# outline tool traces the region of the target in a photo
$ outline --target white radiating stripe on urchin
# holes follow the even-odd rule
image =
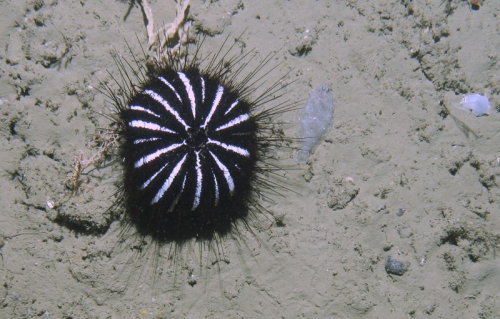
[[[195,196],[193,204],[192,210],[195,210],[198,206],[200,202],[200,198],[202,189],[202,184],[203,178],[201,168],[201,164],[199,155],[200,151],[196,151],[198,152],[195,152],[196,158],[196,187]]]
[[[211,152],[210,153],[212,157],[213,157],[217,164],[220,170],[222,170],[223,173],[226,180],[228,184],[229,189],[232,196],[234,189],[234,182],[232,177],[229,171],[225,165]]]
[[[182,103],[182,101],[178,93],[174,87],[169,83],[171,82],[169,82],[164,78],[160,76],[161,77],[158,77],[160,80],[161,81],[169,87],[174,93],[178,99],[179,102]]]
[[[155,159],[161,155],[167,153],[180,147],[186,144],[182,143],[177,143],[179,144],[173,144],[168,147],[160,149],[151,154],[150,154],[139,159],[134,165],[135,169],[136,168],[140,167]]]
[[[177,72],[180,78],[184,84],[188,95],[189,100],[190,100],[193,117],[195,120],[196,118],[196,107],[195,98],[192,86],[189,79],[186,76],[183,72]]]
[[[154,204],[158,202],[169,188],[173,182],[175,178],[179,173],[186,159],[187,155],[186,153],[183,158],[176,165],[167,179],[153,199],[151,203],[152,204]]]
[[[140,188],[141,190],[147,187],[156,177],[169,163],[168,163],[163,166],[154,174],[145,182],[144,183]]]
[[[203,77],[200,77],[202,88],[202,103],[204,103],[205,97],[205,82]]]
[[[215,185],[214,184],[215,188],[215,205],[213,206],[217,206],[218,205],[219,197],[219,189],[216,177],[214,173],[213,172],[213,176]]]
[[[224,88],[223,87],[219,85],[217,90],[216,95],[213,102],[212,107],[206,119],[204,124],[200,127],[205,128],[206,126],[210,121],[217,108],[218,107],[222,96],[224,92]]]
[[[144,93],[148,95],[155,100],[163,105],[167,111],[173,115],[184,127],[187,130],[189,127],[175,110],[171,107],[167,101],[163,99],[160,95],[151,90],[145,90]]]
[[[243,114],[233,119],[227,123],[222,125],[215,130],[215,131],[219,131],[239,124],[249,119],[249,115],[247,114]]]
[[[246,157],[250,157],[250,155],[249,151],[243,148],[236,146],[227,144],[208,138],[208,143],[213,144],[220,146],[225,149],[236,153]]]
[[[157,114],[150,110],[138,105],[133,105],[129,107],[131,108],[129,109],[144,112],[145,112],[154,116],[160,118],[160,115]]]
[[[228,114],[238,103],[239,102],[237,99],[236,101],[232,103],[228,110],[224,113],[224,115]]]
[[[160,139],[161,138],[155,137],[151,138],[139,139],[134,140],[133,144],[138,144],[148,142],[156,141]]]
[[[185,185],[186,179],[186,175],[184,175],[184,178],[182,184],[181,189],[176,197],[172,202],[170,207],[168,211],[171,212],[173,211],[179,200],[179,199],[183,192]]]
[[[129,122],[129,125],[132,127],[139,128],[143,128],[154,131],[160,131],[170,133],[177,134],[177,132],[161,126],[157,124],[140,120],[134,120]]]

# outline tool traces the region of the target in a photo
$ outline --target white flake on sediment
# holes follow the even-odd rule
[[[200,151],[196,151],[195,153],[196,157],[196,185],[195,196],[193,204],[192,210],[195,210],[198,206],[200,202],[200,198],[202,189],[202,184],[203,178],[201,168],[201,164],[199,155]]]
[[[227,128],[232,127],[241,123],[249,119],[249,115],[247,114],[243,114],[233,119],[225,124],[222,125],[215,130],[215,131],[219,131]]]
[[[179,161],[172,171],[167,179],[153,199],[151,203],[151,204],[155,204],[156,203],[162,198],[165,193],[170,187],[176,177],[179,173],[186,159],[187,155],[186,153],[183,158]]]
[[[178,93],[172,84],[169,82],[164,78],[160,76],[161,77],[158,77],[160,80],[161,81],[171,89],[174,93],[178,99],[179,102],[182,103],[182,101]]]
[[[142,166],[154,160],[163,154],[170,152],[186,144],[182,143],[176,143],[178,144],[173,144],[165,148],[160,149],[156,151],[155,152],[141,158],[134,164],[134,167],[137,168]]]
[[[210,121],[217,108],[219,105],[221,99],[224,92],[224,89],[220,84],[217,90],[216,95],[212,104],[212,107],[204,123],[204,124],[200,127],[205,128],[206,126]]]
[[[215,155],[210,151],[211,156],[213,157],[217,164],[219,168],[223,173],[228,185],[231,195],[233,194],[234,188],[234,182],[232,177],[229,171],[225,165],[218,159],[216,155]]]
[[[186,76],[183,72],[177,72],[185,87],[190,101],[193,118],[196,119],[196,107],[195,98],[192,86],[189,79]]]
[[[136,128],[142,128],[147,129],[153,131],[158,131],[176,134],[178,133],[165,127],[163,127],[157,124],[140,120],[134,120],[129,122],[129,126]]]
[[[132,110],[134,110],[144,112],[152,115],[156,117],[160,118],[160,115],[157,114],[150,110],[138,105],[133,105],[129,108]]]
[[[226,115],[237,105],[239,101],[237,100],[234,102],[233,102],[226,112],[223,114]]]
[[[164,108],[176,118],[178,122],[182,124],[187,131],[189,127],[177,112],[171,107],[167,101],[163,99],[160,95],[151,90],[145,90],[144,93],[148,95],[155,100],[164,106]]]
[[[246,157],[250,157],[250,155],[249,151],[243,148],[237,146],[231,145],[224,143],[208,138],[208,142],[206,143],[218,145],[226,150],[231,151],[238,154]]]

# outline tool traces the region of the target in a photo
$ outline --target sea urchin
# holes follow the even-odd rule
[[[279,193],[280,183],[269,179],[279,168],[270,162],[272,155],[269,150],[285,145],[285,140],[275,127],[274,116],[290,110],[296,105],[287,101],[282,101],[285,75],[268,87],[264,87],[265,77],[276,67],[266,68],[274,56],[270,54],[251,71],[247,71],[253,53],[229,55],[241,38],[224,50],[228,37],[218,52],[202,60],[198,55],[205,38],[199,38],[194,55],[183,58],[164,50],[146,69],[136,60],[137,67],[130,76],[130,64],[121,58],[115,57],[121,76],[119,95],[106,86],[106,91],[116,107],[119,133],[122,137],[121,157],[124,165],[123,202],[126,208],[125,221],[134,226],[144,236],[150,236],[159,244],[171,242],[179,246],[187,240],[210,241],[221,238],[236,228],[239,221],[248,227],[252,214],[265,210],[259,203],[259,197],[267,191]],[[241,78],[244,72],[249,73]]]

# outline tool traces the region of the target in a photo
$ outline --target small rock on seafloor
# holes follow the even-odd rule
[[[398,256],[393,256],[389,255],[386,257],[385,268],[387,273],[396,275],[400,276],[404,274],[408,269],[410,265],[411,264],[407,261],[403,259]]]
[[[305,105],[298,115],[298,124],[300,128],[300,137],[302,141],[301,148],[298,152],[296,159],[298,163],[305,163],[314,149],[324,138],[331,128],[333,120],[334,107],[335,108],[333,95],[327,83],[324,83],[319,85],[316,89],[312,90],[308,99]]]

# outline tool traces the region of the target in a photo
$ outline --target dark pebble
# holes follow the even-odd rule
[[[410,265],[408,261],[400,261],[396,259],[395,259],[390,255],[388,255],[386,259],[385,266],[386,271],[387,273],[396,275],[400,276],[404,274],[408,269]]]

